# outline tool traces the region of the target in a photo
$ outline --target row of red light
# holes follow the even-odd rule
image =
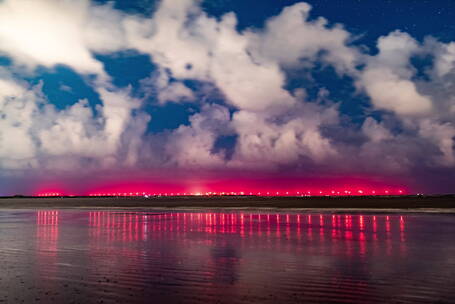
[[[368,191],[359,189],[361,190],[346,190],[338,191],[334,190],[328,191],[303,191],[291,192],[287,191],[283,192],[268,191],[264,192],[212,192],[182,193],[159,193],[137,192],[117,192],[101,193],[89,194],[89,196],[143,196],[151,197],[152,196],[156,197],[165,196],[230,196],[228,195],[237,196],[358,196],[381,195],[403,195],[406,193],[402,190],[370,190]]]
[[[51,193],[41,193],[36,196],[40,197],[49,197],[62,196],[62,194],[60,193],[55,192]]]

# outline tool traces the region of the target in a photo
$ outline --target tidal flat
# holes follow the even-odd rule
[[[359,212],[329,213],[325,212],[238,210],[201,210],[153,209],[138,211],[127,209],[92,209],[80,208],[0,209],[0,302],[7,303],[306,303],[455,303],[455,215],[449,214],[384,212],[363,214]]]

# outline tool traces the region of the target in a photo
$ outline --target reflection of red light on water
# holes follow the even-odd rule
[[[386,216],[386,232],[388,232],[389,234],[390,230],[390,217],[388,216]]]
[[[258,238],[267,238],[268,245],[287,250],[292,250],[291,242],[324,242],[326,246],[332,246],[333,250],[345,250],[343,254],[351,256],[356,252],[352,251],[356,249],[362,258],[372,250],[385,250],[389,255],[392,251],[392,240],[399,239],[403,254],[406,254],[405,224],[406,216],[337,215],[318,214],[315,222],[317,231],[311,224],[313,215],[306,214],[284,213],[225,213],[221,212],[201,213],[186,213],[172,212],[153,215],[147,215],[137,212],[126,212],[95,211],[87,213],[90,228],[89,236],[92,241],[103,237],[109,242],[135,242],[150,239],[160,239],[177,238],[186,239],[188,232],[204,234],[202,241],[208,245],[212,244],[219,234],[237,235],[242,241],[243,245],[253,242]],[[47,226],[46,234],[49,239],[50,226],[58,227],[58,218],[50,214],[40,214],[37,218],[37,222],[43,227]],[[379,249],[373,247],[376,240],[385,238],[386,246]],[[41,241],[45,237],[41,229]]]
[[[403,216],[400,216],[400,241],[403,243],[405,240],[404,234],[405,230],[405,221]]]
[[[59,211],[36,211],[37,236],[37,240],[39,249],[44,250],[49,255],[55,255],[57,248],[58,233],[59,215]]]

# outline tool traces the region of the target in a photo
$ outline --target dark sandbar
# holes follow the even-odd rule
[[[269,197],[247,196],[215,196],[211,197],[203,196],[155,197],[146,198],[142,197],[49,197],[45,198],[29,197],[0,197],[0,208],[119,208],[253,208],[281,208],[304,209],[407,209],[455,209],[455,195],[429,196],[418,196],[375,196],[353,197]]]

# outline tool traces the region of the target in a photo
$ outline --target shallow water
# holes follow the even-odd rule
[[[370,215],[348,214],[219,212],[139,212],[56,210],[34,211],[2,210],[0,214],[0,302],[13,303],[268,303],[455,303],[455,215],[404,214],[384,214]]]

